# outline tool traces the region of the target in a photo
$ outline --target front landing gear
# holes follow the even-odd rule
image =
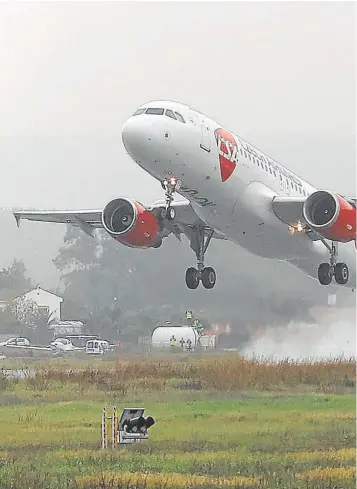
[[[349,276],[349,270],[346,264],[341,262],[337,262],[337,245],[333,241],[330,247],[323,239],[323,242],[328,249],[330,253],[330,259],[329,263],[323,263],[319,265],[318,270],[318,278],[321,285],[330,285],[334,276],[336,283],[340,285],[344,285],[348,282]]]
[[[176,191],[180,189],[181,183],[177,178],[171,177],[170,179],[166,179],[160,184],[165,191],[165,208],[162,209],[161,214],[161,218],[171,220],[171,221],[175,219],[176,215],[175,209],[171,205],[172,201],[173,203],[174,198],[173,196]]]
[[[197,226],[192,228],[191,243],[191,247],[196,254],[197,260],[197,268],[191,267],[186,270],[186,284],[189,289],[196,289],[201,281],[203,286],[207,289],[212,289],[216,282],[216,274],[213,268],[204,266],[204,256],[214,232],[213,229],[205,240],[205,226]]]

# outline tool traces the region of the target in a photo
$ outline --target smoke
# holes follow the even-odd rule
[[[352,358],[356,356],[356,321],[350,318],[344,318],[336,319],[331,322],[327,321],[327,317],[323,320],[312,324],[291,322],[286,326],[267,327],[259,336],[251,339],[242,349],[241,353],[248,357],[262,357],[266,359],[275,360],[290,358],[296,360],[318,360],[336,357]]]

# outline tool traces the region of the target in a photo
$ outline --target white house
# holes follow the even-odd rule
[[[61,305],[63,301],[63,298],[38,286],[36,288],[29,291],[21,296],[21,299],[30,300],[36,303],[39,311],[42,311],[48,314],[52,320],[61,321]]]

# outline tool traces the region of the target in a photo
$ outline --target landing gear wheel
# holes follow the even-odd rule
[[[328,285],[331,283],[333,274],[332,269],[329,263],[323,263],[319,265],[318,270],[318,278],[321,285]]]
[[[165,219],[166,218],[171,221],[175,219],[176,215],[176,212],[174,208],[172,207],[168,207],[167,209],[165,208],[164,207],[161,211],[161,219]]]
[[[186,270],[186,284],[189,289],[195,289],[198,287],[200,279],[199,277],[199,273],[197,269],[193,267],[191,267]]]
[[[167,219],[171,221],[175,219],[176,215],[176,212],[174,208],[173,207],[169,207],[166,212],[166,215]]]
[[[338,284],[343,285],[347,283],[349,278],[349,270],[346,264],[344,263],[337,263],[335,266],[334,275],[335,273],[335,279]]]
[[[159,248],[162,244],[162,239],[160,239],[151,247],[155,248]]]
[[[209,267],[205,267],[202,272],[201,275],[202,285],[207,289],[212,289],[214,286],[216,282],[216,274],[213,268]]]
[[[176,214],[175,209],[171,207],[171,203],[173,202],[174,198],[173,196],[177,190],[181,187],[181,181],[175,177],[171,177],[162,181],[161,184],[162,187],[165,191],[165,208],[161,212],[161,218],[163,219],[167,218],[169,220],[173,220]]]

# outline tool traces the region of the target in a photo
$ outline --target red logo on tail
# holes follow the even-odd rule
[[[238,147],[236,142],[233,136],[227,131],[221,128],[215,129],[215,136],[218,149],[220,166],[221,178],[222,182],[225,182],[232,174],[236,167],[237,161]]]

